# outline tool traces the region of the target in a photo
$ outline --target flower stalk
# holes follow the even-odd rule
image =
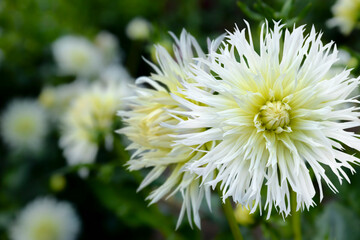
[[[295,240],[300,240],[302,239],[301,228],[301,224],[300,211],[296,211],[296,193],[293,191],[292,190],[291,197],[291,210],[292,218],[291,220],[293,229],[294,239]]]
[[[227,220],[232,233],[234,239],[237,240],[243,240],[243,238],[238,225],[235,218],[234,214],[234,210],[230,202],[229,198],[228,197],[222,205],[223,210]]]

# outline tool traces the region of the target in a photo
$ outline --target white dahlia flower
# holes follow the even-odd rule
[[[171,196],[177,192],[180,192],[183,198],[183,202],[177,226],[177,228],[182,221],[185,211],[192,226],[192,218],[196,224],[200,229],[200,220],[198,211],[201,203],[205,195],[209,205],[210,197],[210,188],[207,186],[200,187],[200,179],[196,175],[184,170],[184,165],[192,161],[201,157],[203,153],[187,146],[173,146],[174,137],[171,135],[176,135],[178,131],[162,126],[168,124],[172,125],[177,124],[179,119],[175,111],[184,111],[176,101],[172,99],[171,94],[182,96],[177,90],[182,87],[181,82],[192,80],[187,78],[186,73],[189,70],[190,64],[197,64],[200,62],[192,58],[197,57],[204,58],[205,55],[194,38],[184,30],[181,34],[180,39],[173,36],[176,43],[173,48],[174,50],[175,59],[161,46],[157,46],[157,58],[160,68],[149,62],[155,72],[149,77],[142,77],[138,78],[134,87],[136,91],[136,95],[130,99],[130,106],[131,110],[118,112],[127,126],[118,131],[124,134],[129,138],[132,143],[128,147],[129,150],[135,150],[129,162],[128,161],[129,170],[139,170],[145,168],[152,168],[138,189],[140,190],[147,186],[162,175],[167,175],[167,179],[162,185],[152,192],[148,198],[151,204],[156,202],[163,198]],[[216,41],[210,44],[215,48],[220,41]],[[141,85],[146,83],[151,89]],[[173,111],[170,115],[168,111]],[[205,149],[205,146],[200,149]]]
[[[115,125],[116,115],[116,111],[125,107],[123,98],[129,96],[130,91],[125,78],[123,81],[103,81],[95,83],[89,88],[72,101],[71,105],[66,112],[62,124],[60,142],[60,146],[63,148],[65,157],[70,165],[74,165],[88,163],[94,163],[99,145],[101,142],[105,141],[105,145],[108,149],[112,148],[113,133]],[[83,169],[79,172],[84,176],[88,175],[86,169]]]
[[[177,136],[179,145],[200,146],[212,141],[218,141],[217,145],[196,161],[187,164],[187,169],[203,177],[203,185],[215,187],[218,183],[223,193],[223,199],[230,197],[236,202],[249,207],[254,212],[259,205],[260,209],[264,195],[266,200],[264,208],[268,210],[268,218],[273,207],[286,216],[290,213],[290,191],[296,192],[297,209],[313,206],[316,189],[311,178],[310,171],[314,173],[321,201],[323,196],[322,179],[335,192],[337,191],[324,168],[329,167],[341,183],[343,178],[350,181],[343,168],[355,172],[350,163],[359,163],[359,159],[343,151],[343,144],[360,151],[360,137],[348,129],[360,126],[358,107],[349,107],[347,103],[359,103],[354,99],[348,97],[359,84],[359,79],[349,78],[350,70],[344,70],[336,75],[328,76],[329,69],[337,60],[337,51],[333,42],[325,45],[321,42],[321,34],[317,34],[314,28],[304,37],[305,26],[294,28],[291,32],[275,22],[273,29],[268,29],[268,23],[262,26],[259,52],[254,49],[250,28],[241,30],[237,28],[225,38],[219,51],[211,51],[208,60],[198,59],[210,68],[211,73],[195,65],[190,75],[196,82],[184,82],[185,89],[180,91],[186,97],[172,96],[188,110],[173,128],[179,131],[186,129],[194,132]],[[208,180],[207,176],[212,175],[214,171],[218,171],[214,180]],[[199,132],[199,128],[206,129]],[[202,103],[197,105],[192,102]]]
[[[337,0],[336,4],[331,9],[334,16],[334,17],[330,19],[327,23],[329,27],[334,27],[338,26],[340,29],[341,33],[345,35],[349,35],[352,31],[355,28],[359,26],[360,18],[359,14],[360,10],[360,0]]]
[[[52,51],[60,72],[64,74],[69,74],[84,77],[90,77],[96,75],[101,69],[103,65],[103,57],[100,50],[91,42],[85,38],[78,36],[63,36],[54,42],[52,46]]]
[[[80,222],[73,208],[69,203],[63,202],[58,202],[51,198],[38,198],[26,206],[19,214],[15,222],[11,225],[10,232],[10,238],[13,240],[72,240],[76,239],[80,229]]]
[[[46,134],[48,130],[48,125],[45,112],[41,106],[35,101],[30,100],[15,100],[9,104],[7,108],[3,114],[1,120],[1,134],[5,143],[6,143],[12,148],[16,150],[36,152],[40,151],[43,145]]]

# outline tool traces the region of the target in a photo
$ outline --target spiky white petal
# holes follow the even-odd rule
[[[190,65],[199,63],[192,57],[206,57],[193,36],[189,34],[184,30],[178,40],[173,34],[176,44],[174,48],[175,59],[162,46],[157,46],[157,58],[159,67],[149,62],[155,72],[151,77],[141,77],[137,79],[135,88],[137,93],[131,100],[131,110],[119,112],[127,126],[120,130],[119,133],[124,133],[132,142],[127,149],[135,151],[131,159],[128,164],[130,170],[138,170],[144,168],[152,168],[140,186],[139,190],[147,186],[165,172],[169,172],[167,179],[161,186],[152,192],[148,198],[153,203],[165,197],[171,196],[177,192],[181,193],[183,197],[183,202],[177,226],[180,224],[183,217],[186,211],[191,225],[193,220],[200,229],[199,207],[205,195],[209,204],[210,188],[207,186],[200,187],[200,181],[195,174],[184,171],[184,165],[192,161],[201,157],[203,153],[199,151],[195,151],[191,146],[173,146],[174,135],[178,134],[177,130],[165,127],[175,125],[181,120],[176,112],[183,110],[176,101],[171,98],[172,93],[180,98],[184,97],[178,92],[182,82],[189,82],[193,80],[186,78],[186,73],[189,69]],[[219,41],[210,43],[210,47],[215,47]],[[140,86],[147,83],[152,88],[147,88]]]
[[[254,49],[250,28],[241,30],[237,28],[223,42],[220,51],[211,51],[208,59],[198,59],[210,68],[212,74],[195,65],[189,75],[194,79],[195,83],[184,83],[184,88],[179,92],[186,97],[172,96],[189,111],[182,113],[183,119],[174,127],[180,131],[184,129],[194,132],[176,136],[178,144],[183,145],[201,146],[212,141],[218,141],[217,145],[196,161],[186,164],[189,170],[205,178],[217,171],[216,179],[204,181],[204,185],[215,186],[219,183],[223,193],[223,198],[231,197],[237,202],[251,208],[253,213],[261,205],[264,195],[269,217],[273,206],[286,217],[290,212],[290,191],[295,191],[297,199],[297,209],[309,208],[315,204],[313,198],[317,192],[308,171],[313,172],[318,183],[320,199],[323,195],[321,181],[324,180],[333,191],[337,191],[325,172],[325,166],[329,166],[341,183],[344,178],[349,181],[343,167],[355,171],[349,163],[359,163],[359,159],[344,152],[341,143],[360,151],[360,140],[358,135],[347,130],[359,126],[359,108],[349,107],[346,103],[358,103],[355,99],[347,98],[359,83],[359,79],[349,78],[349,70],[345,70],[336,75],[329,76],[329,70],[337,60],[337,51],[333,42],[325,45],[320,41],[321,35],[312,28],[310,34],[304,35],[305,26],[294,28],[291,32],[278,23],[274,23],[274,29],[269,29],[267,23],[262,26],[260,41],[260,48],[258,52]],[[205,105],[193,104],[196,101]],[[198,128],[207,129],[199,132]]]
[[[75,240],[80,230],[80,222],[72,206],[66,202],[58,202],[51,198],[38,198],[26,206],[19,214],[15,222],[11,225],[10,232],[10,238],[13,240]]]

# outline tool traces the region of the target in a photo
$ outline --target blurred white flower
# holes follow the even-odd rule
[[[41,106],[36,101],[32,100],[15,100],[7,106],[7,108],[3,114],[1,120],[1,134],[5,143],[6,143],[12,148],[16,150],[36,152],[40,151],[42,148],[46,134],[48,129],[48,125],[45,112]]]
[[[113,64],[103,69],[103,70],[100,75],[100,80],[101,80],[105,82],[119,82],[120,84],[127,85],[131,83],[133,83],[133,79],[128,72],[127,69],[122,66],[118,64]],[[133,90],[128,87],[124,86],[123,90],[127,91],[131,91]],[[127,95],[131,95],[133,94],[129,94]]]
[[[332,12],[334,16],[334,17],[330,19],[327,23],[329,27],[334,27],[338,26],[340,29],[341,33],[345,35],[349,35],[352,31],[355,28],[359,26],[360,18],[359,11],[360,13],[360,0],[337,0],[336,4],[332,7]]]
[[[48,111],[51,118],[56,122],[60,119],[69,107],[72,101],[89,87],[89,83],[87,81],[77,80],[68,84],[64,84],[56,86],[48,86],[43,89],[40,94],[38,99],[41,105]]]
[[[129,22],[126,28],[126,33],[129,38],[133,40],[145,40],[149,38],[150,36],[151,30],[151,26],[150,22],[145,19],[141,17],[136,17]]]
[[[356,58],[351,56],[349,52],[345,51],[346,50],[339,49],[338,52],[338,61],[335,62],[332,66],[328,73],[328,76],[333,76],[333,75],[341,73],[344,69],[345,68],[354,68],[356,67],[358,63]]]
[[[85,38],[78,36],[64,36],[53,42],[52,49],[54,57],[61,73],[66,74],[70,74],[83,77],[90,77],[96,75],[101,69],[103,65],[103,59],[102,55],[100,51],[95,45]]]
[[[345,50],[339,49],[338,54],[338,61],[336,61],[328,72],[328,76],[330,77],[340,73],[346,68],[350,69],[355,68],[358,64],[358,60],[354,57],[351,56],[350,53]],[[360,95],[360,90],[357,86],[349,96],[349,98],[356,97]],[[349,107],[353,106],[353,103],[347,103],[346,105]],[[339,106],[336,108],[343,108],[343,106]],[[352,73],[351,76],[353,77]]]
[[[118,115],[122,116],[126,126],[117,132],[127,135],[131,142],[127,149],[134,151],[130,161],[128,162],[129,170],[139,170],[145,168],[152,168],[141,184],[139,190],[147,186],[163,174],[168,174],[167,179],[162,185],[152,192],[148,198],[154,203],[165,197],[169,197],[178,192],[180,192],[183,198],[183,202],[177,226],[179,226],[186,211],[191,226],[193,220],[200,229],[199,209],[205,195],[209,206],[210,198],[210,188],[207,186],[200,186],[200,179],[194,174],[184,171],[184,164],[200,158],[204,154],[201,152],[196,152],[192,147],[184,146],[173,146],[174,135],[178,131],[162,126],[165,125],[175,125],[179,120],[176,111],[184,111],[177,102],[172,99],[171,94],[180,95],[177,89],[182,87],[181,83],[184,81],[192,81],[186,77],[186,72],[189,70],[190,64],[200,64],[193,57],[205,58],[204,54],[194,37],[183,30],[179,39],[173,36],[176,42],[174,46],[174,51],[175,59],[161,46],[157,46],[157,58],[160,68],[149,62],[155,72],[149,77],[141,77],[137,79],[135,89],[137,95],[130,99],[130,111],[120,111]],[[141,84],[147,84],[152,88],[146,88]],[[216,42],[210,45],[216,47]],[[200,150],[206,150],[205,146]],[[207,146],[210,147],[211,143]]]
[[[107,63],[111,63],[120,60],[118,55],[119,53],[119,46],[117,38],[112,34],[106,31],[100,31],[102,32],[98,33],[95,39],[95,43],[96,45],[100,50],[101,51],[104,58]]]
[[[351,56],[347,51],[340,49],[338,51],[338,61],[334,64],[339,65],[343,65],[345,67],[347,66],[351,59]]]
[[[98,149],[100,143],[104,141],[105,145],[108,149],[112,149],[112,140],[115,122],[116,110],[125,108],[124,97],[128,96],[131,92],[125,82],[126,78],[124,81],[103,81],[95,83],[75,99],[65,114],[62,125],[60,141],[60,145],[63,149],[64,153],[69,165],[75,165],[83,163],[94,163]],[[87,175],[86,169],[82,169],[80,173],[83,177]]]
[[[341,183],[343,179],[350,181],[343,167],[355,172],[350,163],[360,163],[359,159],[343,151],[343,144],[360,151],[360,136],[346,129],[360,126],[360,113],[356,107],[348,107],[346,103],[359,103],[354,99],[349,97],[352,91],[358,87],[359,79],[349,78],[350,70],[344,70],[339,74],[329,77],[328,73],[331,67],[337,60],[337,50],[332,42],[325,45],[321,42],[321,34],[316,34],[314,27],[309,34],[304,37],[304,26],[294,28],[291,32],[275,22],[273,29],[268,29],[267,23],[262,26],[260,37],[260,50],[256,53],[252,40],[250,28],[241,30],[237,29],[228,35],[220,51],[210,51],[209,60],[201,60],[209,67],[212,74],[195,65],[189,77],[194,79],[195,83],[184,83],[186,89],[180,92],[184,97],[173,96],[188,110],[175,128],[193,130],[192,134],[177,135],[179,144],[200,146],[211,141],[218,141],[218,145],[211,149],[201,158],[186,165],[188,169],[203,177],[205,185],[215,187],[218,183],[223,193],[223,200],[231,196],[234,201],[250,208],[253,213],[258,206],[262,210],[262,197],[266,191],[265,209],[267,208],[269,218],[273,206],[286,217],[290,212],[290,191],[296,192],[297,210],[314,206],[313,198],[318,190],[321,200],[323,196],[321,180],[324,180],[331,190],[337,192],[324,167],[329,167]],[[310,174],[310,168],[317,181],[317,189],[313,184]],[[206,181],[206,177],[218,171],[214,180]],[[194,105],[193,102],[199,102],[205,105]],[[198,133],[199,128],[205,129]]]
[[[63,202],[59,202],[51,198],[38,198],[26,206],[19,214],[15,222],[11,225],[10,232],[10,238],[13,240],[75,240],[80,230],[80,222],[73,208],[69,203]]]

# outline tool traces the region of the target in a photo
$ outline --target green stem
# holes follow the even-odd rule
[[[293,191],[292,190],[291,197],[291,208],[292,220],[292,224],[294,236],[294,240],[300,240],[302,239],[301,230],[301,226],[300,211],[296,211],[296,193]]]
[[[237,240],[243,240],[240,230],[235,218],[234,214],[234,210],[230,202],[229,198],[227,198],[224,204],[222,204],[223,209],[229,225],[234,239]]]

